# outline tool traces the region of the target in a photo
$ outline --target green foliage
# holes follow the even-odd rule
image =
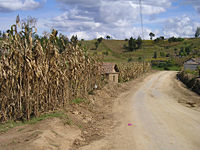
[[[132,37],[130,39],[128,42],[128,48],[125,44],[123,47],[124,49],[128,49],[128,51],[136,51],[134,50],[138,49],[142,47],[142,40],[140,36],[139,36],[137,40]]]
[[[133,58],[132,57],[128,59],[128,63],[129,62],[133,61]]]
[[[200,78],[200,65],[198,65],[197,68],[199,75]]]
[[[165,55],[166,57],[165,52],[160,52],[160,56],[163,57],[165,57]]]
[[[198,38],[200,35],[200,27],[197,27],[195,34],[195,38]]]
[[[103,55],[108,56],[109,54],[109,52],[108,51],[104,51],[103,54]]]
[[[184,39],[179,37],[179,38],[172,37],[168,39],[168,41],[169,43],[174,42],[180,42],[184,41]]]
[[[142,49],[136,49],[132,51],[129,51],[128,46],[129,48],[128,38],[127,41],[123,40],[103,40],[101,44],[99,46],[98,53],[95,54],[101,54],[106,51],[108,51],[110,55],[104,55],[103,60],[107,62],[116,62],[114,63],[121,62],[127,62],[128,58],[132,58],[137,61],[139,57],[144,57],[145,62],[146,61],[151,61],[155,51],[157,52],[157,60],[160,57],[166,60],[171,59],[169,58],[172,57],[177,61],[182,63],[185,58],[186,57],[190,56],[191,57],[200,57],[200,50],[199,52],[200,46],[200,38],[195,39],[193,38],[189,39],[185,39],[184,41],[174,42],[169,42],[168,40],[164,40],[157,43],[154,42],[150,40],[142,40]],[[92,54],[96,52],[92,50],[95,49],[95,41],[97,40],[93,40],[89,41],[85,41],[83,42],[88,48],[90,53]],[[190,53],[189,55],[180,57],[179,54],[181,47],[185,50],[186,47],[190,47]],[[160,55],[160,52],[164,52],[165,56],[164,57]],[[166,57],[167,56],[165,55],[170,56],[170,57]]]
[[[136,40],[132,38],[134,37],[131,37],[128,43],[129,45],[128,46],[128,50],[131,51],[135,50],[136,48]]]
[[[160,43],[159,42],[164,40],[164,36],[161,36],[157,38],[153,41],[156,43]]]
[[[142,57],[138,57],[138,60],[139,62],[142,61]]]
[[[96,51],[99,45],[99,42],[97,41],[96,40],[95,45]]]
[[[72,99],[72,103],[77,104],[79,104],[85,101],[85,100],[81,98],[77,98],[73,100]]]
[[[98,43],[100,44],[103,40],[103,38],[101,37],[97,39]]]
[[[0,133],[3,133],[9,130],[10,129],[15,127],[24,125],[29,124],[35,124],[40,121],[50,118],[64,118],[69,119],[67,115],[65,113],[61,112],[52,112],[54,113],[49,113],[41,115],[41,116],[36,118],[36,117],[33,118],[29,121],[21,121],[17,122],[13,121],[9,121],[5,123],[0,123]]]
[[[191,51],[191,47],[189,46],[185,48],[185,51],[187,55],[189,55]]]
[[[140,36],[139,36],[136,42],[137,46],[137,50],[138,49],[142,47],[142,40]]]
[[[187,56],[187,54],[184,48],[182,46],[181,49],[179,53],[179,56],[184,57],[182,56]]]
[[[101,36],[100,39],[99,37],[95,43],[95,49],[97,50],[99,46],[103,40],[103,38]]]
[[[154,61],[150,62],[152,63],[152,68],[158,70],[172,70],[176,71],[180,70],[180,66],[179,66],[172,60],[163,61],[157,60],[158,61]]]
[[[156,59],[157,59],[157,52],[154,52],[154,54],[153,58]]]
[[[107,40],[111,38],[108,34],[106,37]]]
[[[150,34],[149,34],[151,41],[155,35],[154,33],[150,32]]]

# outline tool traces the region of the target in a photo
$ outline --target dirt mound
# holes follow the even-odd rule
[[[200,94],[200,78],[197,78],[191,74],[187,73],[186,73],[183,71],[179,73],[178,72],[177,76],[186,86],[195,92],[199,94]]]
[[[44,120],[34,125],[29,125],[18,127],[15,128],[10,130],[6,133],[0,135],[0,149],[3,150],[9,150],[13,149],[18,150],[42,150],[49,149],[53,150],[62,149],[60,150],[68,149],[72,146],[73,142],[75,139],[80,137],[81,132],[79,128],[77,127],[73,127],[68,125],[64,125],[64,122],[62,121],[58,118],[50,118],[46,120]]]
[[[87,145],[94,140],[98,140],[104,136],[113,126],[112,119],[112,107],[114,100],[121,92],[125,91],[129,88],[128,83],[120,84],[116,84],[112,83],[107,85],[101,90],[96,90],[93,95],[89,95],[88,100],[80,104],[69,104],[65,112],[69,119],[67,122],[61,118],[52,118],[46,119],[37,123],[33,125],[25,125],[13,128],[6,132],[7,133],[0,134],[0,150],[22,150],[44,150],[48,149],[55,150],[59,149],[62,150],[72,150],[77,149],[82,146]]]
[[[178,73],[177,76],[179,80],[175,80],[171,86],[179,92],[174,92],[170,93],[173,94],[178,100],[178,102],[188,107],[198,110],[200,110],[200,98],[198,94],[195,94],[198,93],[200,93],[200,79],[196,78],[194,78],[189,74],[187,75],[182,72],[180,73]],[[187,88],[192,89],[191,90],[187,90],[189,89]],[[196,93],[193,92],[194,90]],[[179,81],[180,80],[182,81]]]

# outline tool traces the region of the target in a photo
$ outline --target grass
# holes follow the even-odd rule
[[[152,69],[156,70],[165,71],[163,70],[176,71],[180,71],[181,69],[181,68],[177,66],[165,67],[167,68],[164,67],[152,66]]]
[[[93,49],[95,48],[95,40],[87,41],[83,41],[82,44],[89,49],[89,53],[93,54],[95,53],[99,55],[103,56],[103,61],[108,62],[113,62],[117,63],[122,62],[127,62],[130,58],[135,61],[137,61],[139,57],[145,58],[146,61],[151,61],[155,51],[156,52],[157,52],[158,59],[168,60],[170,58],[166,57],[160,56],[160,52],[164,52],[166,54],[170,54],[171,56],[175,55],[175,48],[178,53],[182,47],[184,48],[190,46],[193,50],[197,50],[197,52],[200,48],[200,39],[185,39],[184,41],[180,42],[172,42],[170,43],[166,40],[156,43],[154,41],[150,40],[144,40],[142,49],[139,49],[135,51],[131,52],[126,51],[123,47],[125,46],[123,45],[128,45],[128,41],[122,40],[106,40],[104,39],[99,46],[97,50]],[[174,68],[169,68],[172,69],[176,69]]]
[[[73,100],[72,99],[72,103],[77,104],[79,104],[85,101],[85,100],[81,98],[77,98]]]
[[[185,72],[193,75],[197,77],[198,77],[199,73],[198,75],[198,71],[195,71],[185,70]]]
[[[56,117],[61,118],[68,118],[67,115],[62,112],[53,112],[55,113],[50,113],[42,115],[41,116],[36,118],[37,117],[32,118],[30,121],[23,121],[25,122],[19,121],[17,122],[13,121],[9,121],[5,123],[0,123],[0,133],[4,133],[4,132],[8,131],[8,130],[13,128],[16,127],[29,124],[31,125],[35,124],[40,121],[44,120],[48,118],[52,118]],[[24,130],[24,128],[23,128],[21,129],[17,130],[20,131]]]

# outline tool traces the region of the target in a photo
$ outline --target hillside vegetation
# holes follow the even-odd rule
[[[88,51],[93,54],[97,54],[103,56],[103,60],[107,62],[114,62],[118,63],[119,62],[140,61],[144,58],[145,61],[158,60],[169,60],[173,59],[175,61],[179,61],[184,60],[190,57],[193,57],[200,56],[200,40],[199,38],[196,38],[192,39],[184,39],[181,41],[175,42],[167,40],[156,41],[152,40],[144,40],[141,48],[138,49],[134,51],[128,51],[124,48],[129,45],[127,40],[107,40],[103,39],[99,45],[97,49],[96,50],[95,43],[97,40],[86,41],[82,41],[82,46],[83,46],[90,50]],[[153,58],[156,52],[157,58]]]

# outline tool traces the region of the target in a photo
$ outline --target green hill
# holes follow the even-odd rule
[[[154,53],[156,52],[157,54],[157,60],[168,60],[172,58],[174,59],[178,58],[181,50],[185,53],[189,48],[189,53],[187,54],[183,54],[183,58],[189,57],[193,57],[195,55],[200,55],[200,39],[184,39],[183,41],[175,42],[170,42],[167,40],[161,40],[160,42],[156,42],[152,40],[144,40],[141,48],[131,52],[125,49],[124,46],[128,46],[128,41],[122,40],[107,40],[103,39],[101,43],[99,45],[97,49],[96,48],[95,43],[97,40],[86,41],[82,41],[82,46],[83,46],[88,49],[91,54],[97,54],[103,56],[104,61],[107,62],[119,62],[136,61],[140,60],[144,58],[145,61],[149,61],[153,60]]]

